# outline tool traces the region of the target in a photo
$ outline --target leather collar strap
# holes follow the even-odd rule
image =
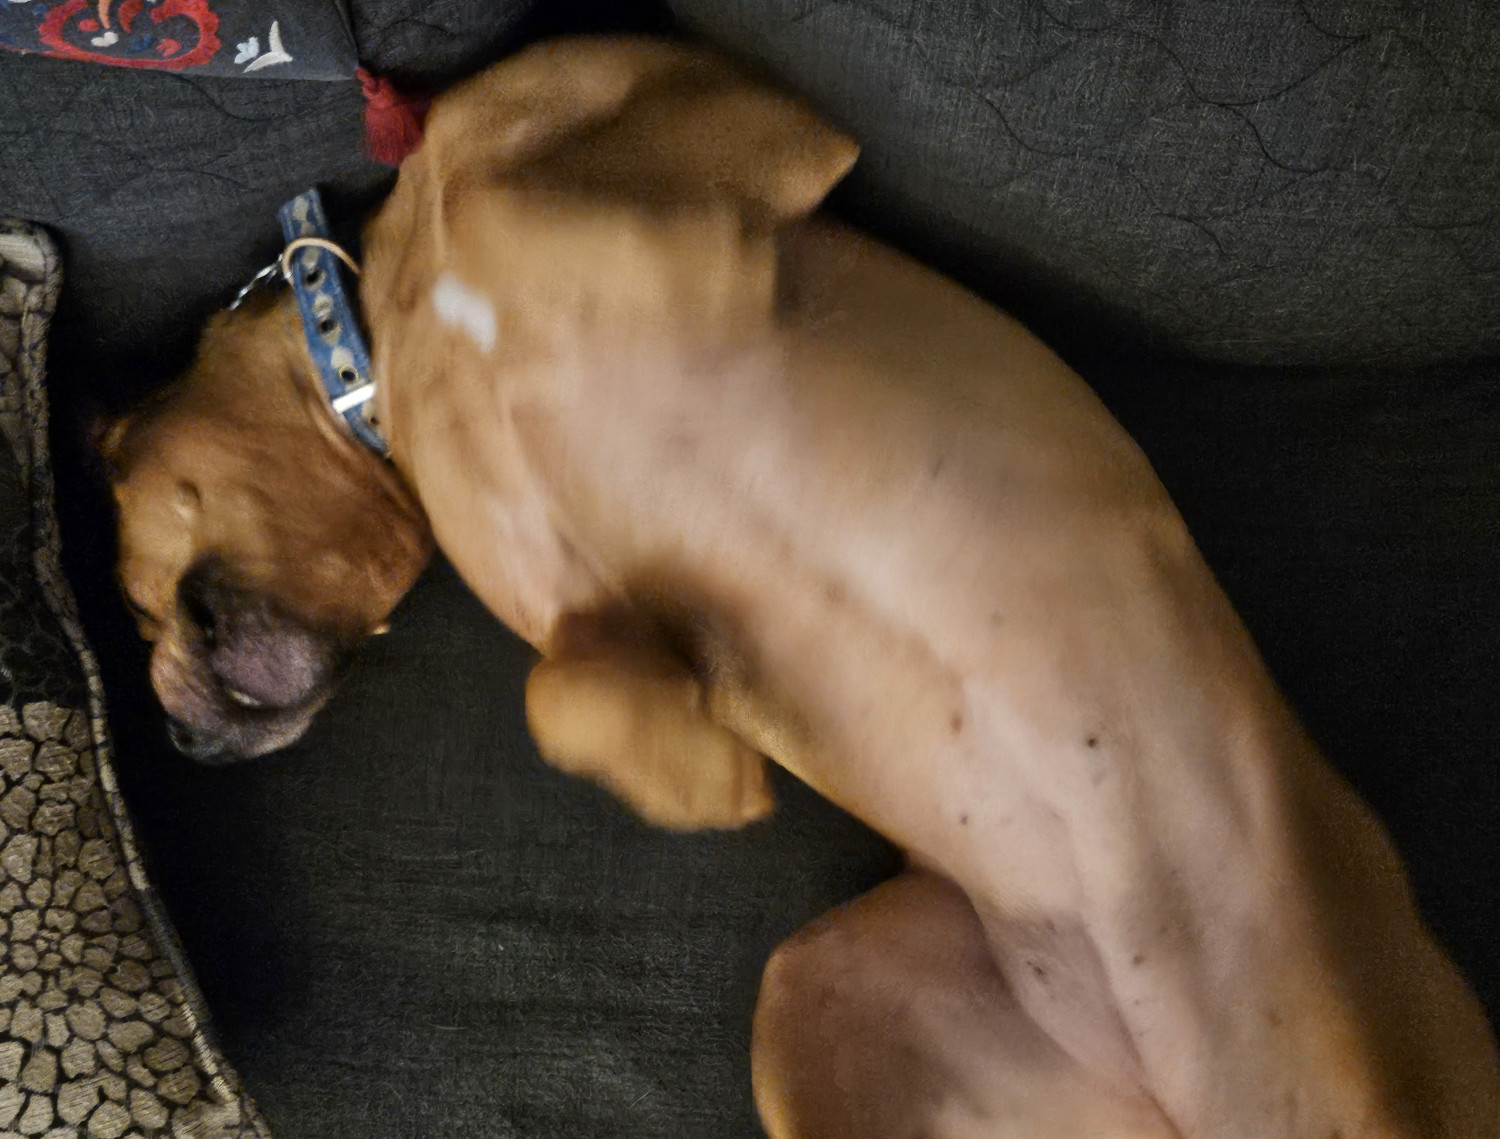
[[[285,263],[285,276],[294,291],[302,319],[306,343],[334,413],[346,422],[360,443],[384,458],[388,455],[388,444],[375,423],[373,409],[374,384],[368,352],[354,315],[354,309],[341,284],[341,271],[338,257],[329,249],[310,243],[290,251]],[[318,192],[314,187],[281,206],[278,215],[287,245],[304,238],[329,239],[329,230]]]

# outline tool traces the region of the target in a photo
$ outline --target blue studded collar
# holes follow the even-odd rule
[[[253,289],[280,276],[291,286],[299,306],[305,340],[334,414],[344,421],[363,445],[381,457],[388,457],[388,446],[375,421],[373,406],[375,387],[368,353],[350,300],[342,287],[340,261],[357,275],[359,270],[350,257],[330,239],[327,222],[317,189],[310,189],[285,203],[277,212],[287,244],[279,260],[264,268],[242,289],[230,307],[235,309]]]

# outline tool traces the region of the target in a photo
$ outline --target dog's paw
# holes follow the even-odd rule
[[[584,660],[544,660],[534,669],[527,683],[526,703],[529,728],[543,757],[560,770],[601,783],[646,821],[672,830],[732,829],[767,816],[774,809],[765,758],[731,732],[710,719],[701,686],[689,671],[659,659],[624,650],[592,654]]]

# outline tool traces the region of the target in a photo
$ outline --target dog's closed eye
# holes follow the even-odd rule
[[[158,623],[158,618],[148,609],[128,593],[123,593],[123,598],[126,606],[131,615],[140,621],[153,624]]]

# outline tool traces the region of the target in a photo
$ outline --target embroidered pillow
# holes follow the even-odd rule
[[[200,998],[154,891],[147,881],[115,780],[94,657],[83,641],[71,594],[61,574],[48,456],[43,366],[44,334],[56,301],[60,273],[51,243],[36,227],[0,219],[0,626],[0,1135],[58,1139],[267,1139],[270,1134],[209,1037]]]
[[[333,80],[351,78],[357,65],[355,44],[346,7],[341,0],[278,0],[264,5],[253,0],[0,0],[0,48],[118,66],[225,76],[253,76]]]

